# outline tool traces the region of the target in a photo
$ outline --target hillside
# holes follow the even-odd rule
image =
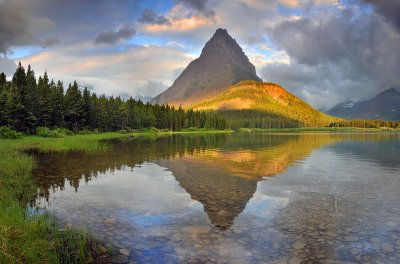
[[[274,83],[270,83],[251,81],[243,81],[222,92],[213,98],[208,100],[192,104],[191,108],[198,110],[215,110],[228,115],[232,111],[250,111],[262,118],[263,115],[272,119],[279,119],[290,120],[298,123],[298,126],[316,127],[329,125],[331,123],[339,120],[338,118],[332,117],[316,110],[309,105],[280,86]],[[238,118],[241,115],[237,114]]]
[[[166,104],[178,106],[180,105],[185,106],[191,103],[216,95],[230,86],[243,80],[251,80],[262,81],[257,75],[254,66],[249,60],[235,40],[228,34],[227,30],[219,28],[209,41],[205,45],[201,53],[200,57],[191,62],[187,67],[175,81],[172,86],[151,100],[150,102],[154,104]]]
[[[328,114],[339,117],[349,119],[358,119],[379,120],[383,120],[400,121],[400,92],[393,88],[390,88],[380,93],[373,98],[369,100],[358,102],[347,101],[339,104],[333,107],[326,112]]]

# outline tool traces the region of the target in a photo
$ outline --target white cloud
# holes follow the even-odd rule
[[[133,47],[124,52],[115,52],[102,54],[93,52],[93,43],[85,42],[76,45],[45,51],[38,54],[21,59],[21,61],[24,65],[31,64],[36,73],[42,73],[47,69],[49,76],[56,79],[60,79],[67,83],[76,79],[80,82],[94,87],[94,91],[110,95],[125,94],[134,95],[138,94],[154,96],[154,93],[159,93],[165,86],[158,85],[158,89],[149,89],[149,91],[144,90],[143,87],[148,87],[148,81],[170,85],[174,80],[174,70],[178,68],[186,67],[193,58],[188,54],[182,51],[171,48],[152,45],[146,46]]]

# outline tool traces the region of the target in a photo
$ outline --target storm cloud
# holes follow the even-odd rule
[[[400,1],[386,0],[363,0],[364,2],[372,4],[381,15],[390,22],[400,31]]]
[[[141,23],[150,24],[158,24],[160,25],[165,24],[169,24],[170,23],[168,19],[164,16],[163,15],[159,15],[152,10],[150,9],[145,9],[142,14],[142,16],[137,20]]]
[[[280,83],[301,97],[317,107],[328,107],[334,104],[347,99],[360,100],[372,97],[380,91],[400,84],[400,77],[398,73],[400,66],[400,56],[399,49],[400,37],[391,26],[384,22],[380,16],[366,12],[355,6],[349,6],[345,8],[334,8],[315,13],[312,17],[307,17],[296,20],[285,21],[276,25],[269,33],[276,46],[285,51],[291,60],[289,64],[271,63],[264,67],[261,72],[264,79]]]
[[[30,27],[26,13],[19,9],[13,5],[0,2],[0,53],[5,54],[9,52],[11,46],[21,46],[25,45],[38,44],[39,40],[35,36]]]
[[[60,40],[58,38],[54,37],[51,37],[47,38],[43,41],[41,42],[40,46],[43,48],[47,48],[52,47],[60,43]]]
[[[215,11],[211,8],[209,6],[209,1],[207,0],[179,0],[178,3],[180,3],[190,8],[196,12],[197,12],[200,14],[209,18],[214,18],[215,16]]]
[[[136,30],[131,26],[126,25],[115,31],[108,31],[100,34],[96,37],[95,42],[97,44],[114,44],[119,42],[130,38],[136,34]]]

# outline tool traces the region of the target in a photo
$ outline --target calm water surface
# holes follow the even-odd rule
[[[37,154],[39,164],[34,174],[43,191],[36,203],[54,213],[64,225],[87,228],[98,238],[109,242],[117,247],[129,250],[131,259],[144,263],[334,263],[338,261],[349,263],[400,263],[400,135],[331,134],[285,135],[250,134],[215,135],[180,135],[161,137],[156,139],[142,138],[112,141],[110,152],[95,153]]]

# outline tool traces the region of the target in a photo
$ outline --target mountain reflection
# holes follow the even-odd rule
[[[272,176],[283,172],[287,167],[309,155],[312,151],[325,145],[342,141],[347,138],[336,134],[304,135],[280,135],[246,134],[216,134],[212,135],[177,135],[154,138],[140,138],[109,141],[111,146],[109,151],[93,153],[72,152],[64,154],[45,153],[34,153],[38,161],[38,166],[34,173],[36,180],[41,187],[41,194],[48,200],[51,190],[62,189],[69,183],[78,192],[79,185],[83,180],[87,183],[97,177],[98,174],[111,173],[117,170],[129,170],[145,162],[153,162],[171,171],[179,185],[196,200],[203,204],[206,213],[214,226],[223,229],[228,228],[232,225],[234,220],[243,210],[257,189],[257,182],[268,176]]]

